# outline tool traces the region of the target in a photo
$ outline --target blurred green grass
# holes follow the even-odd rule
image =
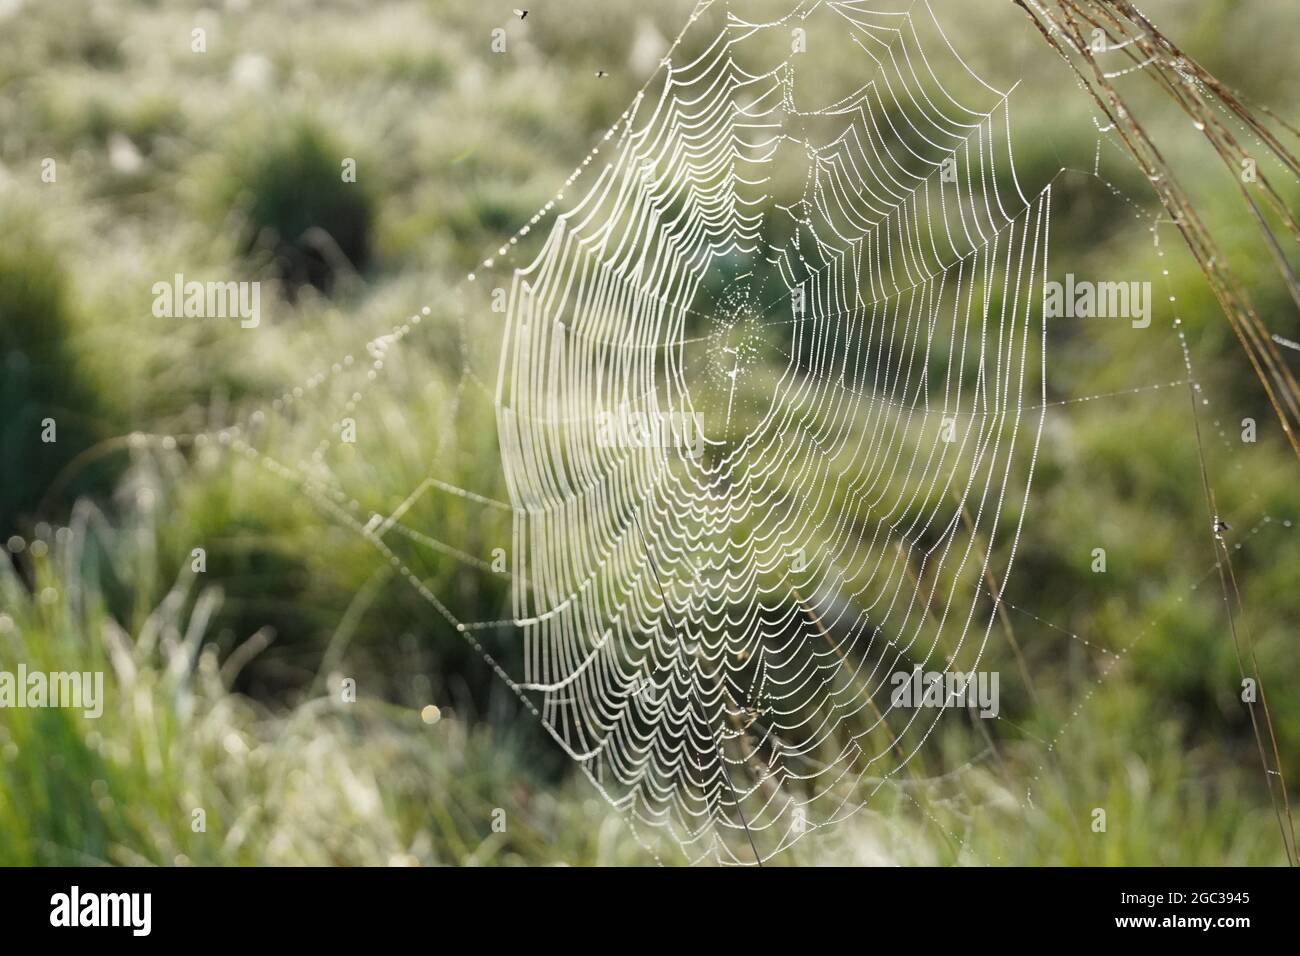
[[[645,862],[654,859],[503,691],[480,657],[351,529],[326,520],[299,488],[213,443],[168,445],[138,436],[219,432],[276,400],[286,409],[258,433],[282,460],[317,470],[321,488],[365,489],[343,507],[358,520],[390,511],[428,475],[503,499],[492,410],[478,391],[494,380],[495,327],[462,325],[453,306],[457,281],[548,198],[653,68],[653,50],[675,34],[691,4],[560,4],[511,25],[512,57],[491,56],[487,35],[510,11],[421,2],[228,5],[72,0],[13,12],[0,23],[0,442],[0,526],[25,544],[0,565],[0,665],[108,671],[110,708],[98,722],[68,712],[6,710],[0,717],[0,863],[371,863]],[[980,863],[1279,863],[1282,859],[1213,578],[1185,391],[1173,388],[1050,408],[1009,601],[1039,616],[1011,615],[1041,702],[1035,706],[1006,643],[992,644],[984,667],[1003,671],[1005,711],[990,741],[958,724],[917,761],[917,781],[883,788],[868,810],[783,854],[783,862]],[[1214,399],[1208,447],[1223,512],[1233,517],[1239,574],[1290,781],[1300,780],[1300,681],[1296,466],[1237,346],[1190,262],[1175,251],[1167,260],[1200,376]],[[1178,345],[1159,318],[1139,348],[1126,330],[1084,325],[1053,329],[1049,350],[1049,402],[1181,379]],[[1284,23],[1243,52],[1230,3],[1203,4],[1184,32],[1177,4],[1155,19],[1255,97],[1282,109],[1296,100],[1295,14],[1280,2],[1266,5]],[[1150,235],[1095,180],[1058,178],[1052,258],[1103,274],[1155,274]],[[1092,165],[1090,114],[1051,57],[1024,55],[1028,92],[1016,101],[1025,178],[1039,187],[1063,165]],[[262,328],[153,318],[150,285],[174,274],[263,280],[271,288]],[[505,579],[407,540],[400,551],[430,589],[484,620],[510,616]],[[481,562],[509,540],[510,525],[452,495],[422,497],[409,521]],[[365,343],[431,302],[423,336],[385,358],[383,387],[364,387]],[[323,466],[312,456],[360,387],[367,415],[357,448]],[[1204,166],[1205,211],[1240,241],[1235,208]],[[1251,278],[1285,335],[1298,327],[1276,282],[1262,270]],[[511,670],[518,646],[509,631],[483,631],[484,647]],[[1126,194],[1147,202],[1140,180],[1109,156],[1106,169]],[[332,686],[345,673],[363,690],[356,709],[337,708]],[[974,12],[951,9],[963,37],[988,35]],[[1091,807],[1107,806],[1112,826],[1104,839],[1089,830]],[[48,414],[59,420],[59,442],[45,446],[35,426]],[[1259,423],[1260,442],[1242,445],[1238,422],[1249,414]],[[358,364],[294,394],[346,354]],[[1115,667],[1068,635],[1126,654]],[[429,727],[417,715],[434,700],[452,715]],[[189,52],[194,25],[210,30],[209,53]],[[194,547],[209,555],[202,578],[187,574]],[[357,159],[358,183],[338,180],[341,158]],[[1090,572],[1095,546],[1108,549],[1109,573]],[[45,157],[57,159],[57,183],[39,179]],[[190,830],[195,807],[208,811],[206,834]],[[506,834],[491,831],[494,809],[506,810]]]

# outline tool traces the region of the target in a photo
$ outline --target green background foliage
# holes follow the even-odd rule
[[[462,279],[545,202],[645,82],[691,5],[556,0],[515,21],[509,6],[401,0],[206,4],[67,0],[1,6],[0,23],[0,534],[15,537],[0,564],[0,669],[104,670],[108,702],[100,720],[61,710],[0,710],[0,864],[380,864],[651,863],[654,859],[454,629],[356,532],[295,485],[211,439],[276,402],[293,412],[264,422],[257,445],[306,470],[355,386],[327,370],[429,303],[422,333],[384,357],[383,381],[365,393],[363,438],[328,463],[354,514],[389,513],[427,477],[505,499],[490,396],[501,318],[465,294]],[[901,776],[849,822],[811,834],[777,863],[1276,864],[1283,861],[1215,570],[1187,384],[1160,272],[1166,268],[1197,378],[1204,443],[1289,781],[1300,780],[1300,550],[1297,463],[1199,272],[1168,229],[1155,256],[1152,194],[1116,149],[1104,147],[1101,181],[1090,176],[1097,139],[1089,104],[1010,2],[933,4],[975,68],[1024,80],[1014,99],[1018,170],[1034,190],[1053,183],[1052,272],[1155,281],[1157,308],[1151,328],[1068,320],[1048,328],[1047,421],[1007,602],[980,668],[1002,672],[1003,717],[984,726],[956,714]],[[1293,2],[1153,3],[1146,13],[1250,99],[1287,110],[1300,90]],[[402,523],[455,546],[458,558],[403,538],[396,547],[427,588],[469,621],[509,617],[509,582],[481,566],[510,541],[510,523],[459,496],[423,495]],[[1159,113],[1153,131],[1186,155],[1186,180],[1248,277],[1271,329],[1300,341],[1296,312],[1259,250],[1230,183],[1181,117]],[[173,277],[263,281],[262,325],[154,317],[150,287]],[[482,646],[512,672],[521,658],[517,633],[481,631]],[[851,43],[817,54],[818,68],[851,77],[863,64]],[[507,27],[509,53],[493,55],[489,33]],[[343,677],[357,681],[357,704],[338,703]],[[1107,809],[1108,833],[1090,831],[1092,807]],[[40,442],[39,422],[56,418],[58,442]],[[193,28],[207,29],[207,53],[190,51]],[[340,181],[342,159],[357,160],[357,183]],[[1244,417],[1259,423],[1256,444],[1239,438]],[[57,183],[40,181],[45,157],[57,160]],[[1095,547],[1107,549],[1107,573],[1090,570]],[[191,572],[191,549],[202,547],[208,568]],[[193,809],[206,810],[206,833],[191,830]],[[443,719],[420,721],[431,702]]]

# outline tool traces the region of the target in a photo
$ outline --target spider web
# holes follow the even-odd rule
[[[372,389],[401,366],[400,344],[421,334],[439,359],[449,350],[427,305],[237,424],[184,436],[135,434],[132,447],[225,446],[295,485],[320,511],[363,538],[480,655],[654,852],[662,836],[694,861],[753,864],[862,809],[887,785],[907,798],[913,761],[948,709],[896,704],[896,681],[918,671],[975,672],[1002,607],[1037,616],[1004,600],[1048,406],[1183,385],[1202,396],[1176,309],[1171,313],[1187,377],[1173,382],[1047,402],[1043,293],[1052,185],[1026,196],[1012,157],[1011,98],[969,67],[926,0],[887,12],[876,2],[800,2],[762,23],[711,0],[699,3],[652,77],[554,196],[460,285],[460,379],[443,393],[419,367],[409,371],[455,428],[438,430],[434,463],[403,421],[370,423],[345,475],[330,468]],[[508,618],[464,620],[433,570],[451,563],[510,578]],[[454,452],[476,451],[475,388],[489,403],[506,501],[446,480]],[[434,494],[456,496],[470,522],[505,520],[512,530],[508,572],[437,522]],[[381,462],[416,459],[418,479],[383,505]],[[482,326],[505,319],[489,360],[472,355]],[[291,450],[265,450],[288,435],[319,443],[293,465]],[[338,394],[348,395],[328,436],[317,427]],[[1148,623],[1103,668],[1098,684],[1153,624]],[[1094,177],[1121,196],[1100,174],[1101,146],[1114,125],[1099,129]],[[1142,49],[1119,42],[1105,55],[1137,58]],[[1150,69],[1149,56],[1104,78]],[[1070,723],[1066,718],[1046,746],[1048,758]]]
[[[354,491],[329,463],[411,336],[436,334],[428,305],[238,423],[184,438],[197,448],[222,445],[295,485],[324,514],[367,540],[540,720],[652,853],[663,835],[691,861],[754,864],[859,811],[906,770],[948,709],[895,704],[894,689],[915,671],[974,674],[986,646],[1014,555],[1046,406],[1042,285],[1047,266],[1050,186],[1031,198],[1022,190],[1012,155],[1011,94],[983,81],[963,59],[925,0],[893,13],[864,1],[800,3],[761,23],[701,2],[646,85],[553,197],[461,285],[461,377],[445,413],[459,440],[473,431],[468,386],[492,399],[507,502],[445,480],[446,433],[434,465],[394,509],[367,510],[384,478],[363,462],[390,460],[400,422],[362,431],[381,445],[348,458],[377,488]],[[503,569],[453,542],[419,508],[436,491],[511,522],[509,618],[467,621],[429,573],[432,555],[495,574]],[[331,432],[297,465],[266,449],[337,391],[349,395]],[[504,300],[495,385],[476,372],[468,323],[491,320],[495,301]],[[522,674],[495,656],[486,637],[504,633],[522,647]],[[851,52],[853,87],[841,90],[844,69],[822,70],[818,49]],[[526,265],[511,264],[524,247],[537,250]],[[172,448],[177,436],[136,436]]]
[[[779,852],[806,832],[850,815],[902,769],[944,711],[890,708],[891,677],[914,669],[974,669],[997,608],[983,587],[1002,536],[1004,499],[1028,494],[1012,480],[1011,456],[1020,442],[1036,442],[1043,415],[1041,283],[1046,267],[1049,192],[1026,198],[1013,171],[1009,96],[966,69],[930,8],[889,14],[852,2],[805,5],[772,22],[748,22],[730,11],[719,34],[690,62],[666,65],[657,96],[638,95],[587,191],[556,219],[538,256],[512,274],[496,398],[501,457],[513,508],[513,621],[523,632],[526,664],[519,691],[540,697],[540,718],[611,802],[636,822],[667,829],[692,857],[744,863]],[[797,35],[853,45],[860,56],[862,85],[826,102],[820,82],[804,83]],[[950,92],[931,63],[938,56],[957,63],[969,82]]]

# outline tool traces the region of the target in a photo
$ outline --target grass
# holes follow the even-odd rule
[[[590,825],[591,793],[529,772],[520,742],[505,731],[476,728],[452,713],[430,726],[415,708],[398,706],[362,692],[352,704],[331,688],[288,709],[270,709],[231,691],[240,667],[261,644],[261,635],[250,635],[222,660],[211,629],[222,602],[221,588],[188,571],[171,581],[157,603],[146,582],[160,581],[158,527],[165,519],[157,507],[134,508],[130,525],[113,528],[93,506],[81,505],[68,526],[32,542],[0,568],[0,588],[7,609],[0,621],[4,660],[22,660],[33,670],[98,669],[106,671],[108,707],[97,720],[70,710],[10,710],[0,732],[0,828],[6,835],[0,857],[3,865],[194,864],[506,864],[524,861],[629,862],[633,857],[625,834]],[[571,835],[563,845],[551,839],[559,829]]]
[[[132,476],[138,496],[119,527],[88,503],[76,507],[69,526],[47,529],[0,565],[0,652],[37,670],[104,670],[107,707],[97,720],[73,710],[12,709],[0,729],[0,865],[264,864],[462,865],[646,863],[653,858],[626,823],[582,779],[561,779],[533,754],[531,736],[463,717],[448,707],[437,724],[424,723],[418,699],[404,706],[364,692],[345,703],[337,671],[292,707],[264,705],[231,689],[266,642],[266,634],[242,635],[228,654],[214,632],[224,594],[209,576],[184,570],[174,578],[161,565],[167,517],[144,476]],[[1279,859],[1266,809],[1255,806],[1244,819],[1238,793],[1255,785],[1247,771],[1222,768],[1210,747],[1189,747],[1184,727],[1130,686],[1063,731],[1070,759],[1024,744],[1001,745],[969,762],[964,731],[950,726],[933,752],[917,759],[917,776],[887,784],[866,812],[805,840],[776,860],[781,864],[1261,864]],[[1147,727],[1140,744],[1114,747],[1114,733],[1139,725]],[[1092,808],[1107,811],[1106,833],[1092,832]],[[665,863],[679,860],[670,845],[654,847]]]
[[[459,281],[549,199],[645,77],[611,67],[675,34],[689,5],[649,13],[620,0],[567,34],[561,10],[534,12],[534,32],[511,24],[511,59],[489,53],[494,12],[407,0],[323,3],[301,29],[275,4],[219,16],[198,5],[71,1],[0,22],[0,442],[0,524],[19,537],[0,564],[0,666],[105,671],[109,706],[97,721],[63,710],[6,710],[0,720],[0,863],[584,864],[681,862],[681,850],[629,826],[515,702],[481,658],[352,526],[393,510],[428,477],[505,499],[491,400],[499,326]],[[865,810],[782,853],[776,863],[999,864],[1282,863],[1282,853],[1250,730],[1207,538],[1185,389],[1109,394],[1185,376],[1168,315],[1158,314],[1146,337],[1101,323],[1052,329],[1048,418],[1008,601],[1032,691],[999,621],[984,665],[1003,674],[1003,716],[984,727],[949,718],[907,773],[885,781]],[[1157,261],[1148,231],[1103,183],[1073,175],[1058,181],[1053,259],[1101,275],[1171,275],[1204,394],[1208,453],[1290,781],[1300,780],[1300,665],[1288,623],[1300,617],[1295,463],[1193,265],[1176,250]],[[405,524],[460,552],[456,557],[401,534],[385,540],[422,581],[469,619],[509,617],[508,578],[482,567],[512,539],[508,517],[436,489],[415,502]],[[1092,168],[1091,118],[1051,59],[1023,56],[1027,95],[1016,98],[1026,179],[1040,184],[1064,165]],[[266,280],[261,328],[153,318],[151,283],[177,273]],[[1285,29],[1271,32],[1246,64],[1213,12],[1197,15],[1194,34],[1259,94],[1284,107],[1297,82]],[[250,443],[299,476],[292,481],[218,437],[243,422]],[[518,636],[505,629],[482,631],[485,650],[517,672]],[[431,311],[397,349],[375,345],[427,305]],[[1110,178],[1151,211],[1140,180],[1116,165]],[[189,30],[200,21],[212,28],[209,54],[190,53]],[[348,407],[360,430],[354,447],[338,441],[339,417]],[[52,414],[59,442],[41,444],[34,426]],[[58,159],[58,182],[39,181],[40,160]],[[1241,442],[1239,420],[1255,417],[1260,440]],[[1287,303],[1260,274],[1260,301]],[[1090,570],[1093,548],[1107,549],[1107,573]],[[340,178],[343,158],[357,158],[358,182]],[[357,702],[341,701],[342,678],[357,680]],[[1091,830],[1095,807],[1107,810],[1106,833]],[[430,702],[444,714],[434,725],[419,718]],[[194,548],[204,549],[206,570],[190,571]],[[1226,203],[1206,208],[1231,224]]]

